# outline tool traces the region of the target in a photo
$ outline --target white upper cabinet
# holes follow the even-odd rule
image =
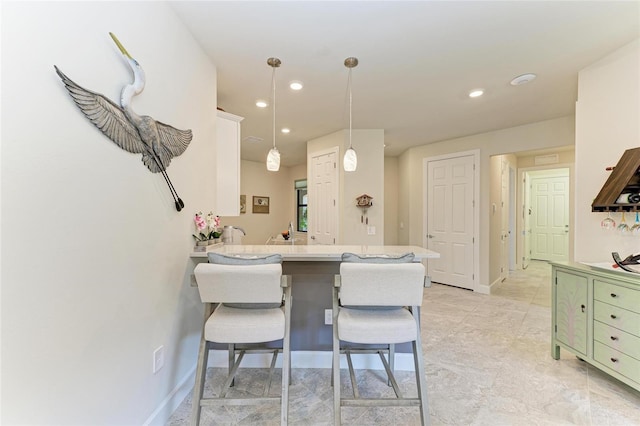
[[[240,216],[240,171],[241,161],[240,157],[241,153],[241,127],[240,123],[244,118],[239,116],[217,110],[216,135],[216,183],[217,187],[216,194],[216,207],[215,214],[222,216]]]

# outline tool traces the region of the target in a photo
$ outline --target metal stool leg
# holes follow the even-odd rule
[[[235,344],[229,344],[228,347],[228,361],[229,367],[228,371],[230,372],[232,369],[234,365],[235,361]],[[230,387],[233,387],[235,383],[235,379],[231,381]]]
[[[393,375],[395,372],[394,366],[395,362],[395,344],[389,344],[389,353],[388,351],[389,357],[389,364],[391,372]],[[388,386],[391,386],[391,381],[389,378],[388,382]]]
[[[201,399],[202,399],[207,367],[210,344],[204,337],[204,328],[203,328],[198,356],[198,357],[194,388],[192,396],[192,409],[191,424],[195,426],[199,424],[201,412]],[[209,317],[214,309],[211,303],[206,303],[204,311],[204,323]]]
[[[412,312],[417,324],[417,333],[416,340],[412,342],[416,377],[416,381],[419,400],[420,398],[420,407],[421,421],[422,425],[428,426],[430,425],[430,421],[426,380],[426,376],[422,351],[421,338],[420,321],[418,308],[414,306],[412,308]]]
[[[334,392],[334,425],[337,426],[341,425],[341,405],[340,386],[341,388],[340,379],[340,344],[338,334],[337,322],[339,306],[338,305],[338,288],[334,288],[334,293],[332,310],[333,318],[333,324],[332,328],[333,334],[333,351],[332,374],[332,381]]]
[[[285,318],[287,319],[285,322],[285,334],[283,340],[283,350],[282,379],[281,402],[281,425],[286,426],[288,422],[288,411],[289,389],[289,385],[291,382],[291,365],[290,342],[290,326],[291,304],[291,286],[285,287]]]

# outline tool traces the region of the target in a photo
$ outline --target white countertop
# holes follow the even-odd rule
[[[626,271],[619,267],[612,261],[610,262],[579,262],[579,263],[599,269],[607,271],[611,271],[629,275],[629,276],[633,276],[637,277],[640,270],[637,265],[629,265],[631,269],[636,269],[639,271],[637,274],[632,272]]]
[[[378,246],[356,245],[225,245],[209,250],[212,252],[229,255],[258,255],[281,254],[284,261],[340,261],[342,253],[348,252],[363,255],[383,255],[396,256],[407,253],[412,252],[418,260],[441,257],[439,253],[417,246]],[[191,252],[191,258],[207,258],[207,252]]]

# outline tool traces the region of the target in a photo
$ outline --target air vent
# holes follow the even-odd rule
[[[253,136],[247,136],[242,139],[242,142],[255,143],[260,143],[264,141],[264,139],[259,137]]]
[[[554,164],[559,163],[559,155],[557,154],[550,154],[548,155],[543,155],[535,156],[534,161],[536,166],[537,165],[541,165]]]

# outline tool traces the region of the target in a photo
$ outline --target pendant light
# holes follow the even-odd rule
[[[358,59],[354,57],[349,57],[344,60],[344,65],[349,69],[348,80],[349,108],[349,148],[346,150],[343,161],[343,166],[345,171],[355,171],[357,168],[357,155],[352,146],[352,69],[358,65]]]
[[[281,61],[277,58],[272,57],[267,60],[267,64],[272,67],[272,102],[273,124],[273,148],[269,152],[267,158],[267,170],[272,171],[278,171],[280,167],[280,154],[276,146],[276,124],[275,120],[276,114],[276,98],[275,77],[275,73],[276,69],[281,65]]]

